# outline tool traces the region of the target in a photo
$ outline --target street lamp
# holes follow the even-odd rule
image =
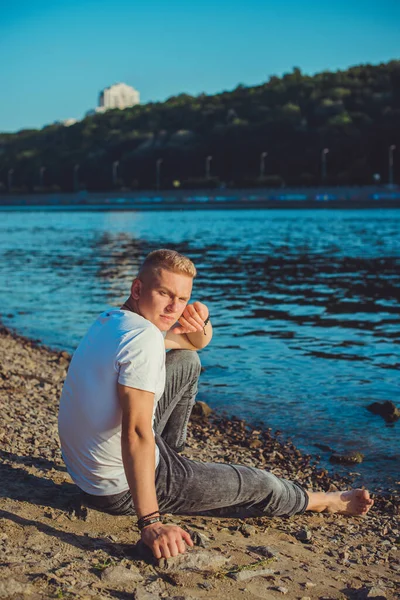
[[[46,167],[42,166],[40,169],[40,187],[43,188],[44,174]]]
[[[118,161],[114,161],[112,167],[112,179],[114,187],[116,187],[117,183],[118,169],[119,165],[119,161],[117,160]]]
[[[262,179],[264,177],[265,173],[265,159],[268,155],[268,153],[266,152],[262,152],[260,156],[260,179]]]
[[[156,160],[156,189],[159,190],[160,188],[160,177],[161,165],[163,161],[162,157]]]
[[[8,170],[8,191],[11,192],[12,184],[12,177],[14,172],[14,168],[13,170],[12,168]]]
[[[205,175],[206,179],[210,179],[210,165],[213,157],[210,155],[206,157],[205,168]]]
[[[78,178],[78,173],[80,166],[79,164],[75,164],[74,166],[73,173],[73,183],[74,191],[77,191],[79,186],[78,183],[79,183]]]
[[[393,162],[394,164],[393,155],[395,149],[396,151],[396,145],[390,145],[389,148],[389,185],[393,185],[394,180],[393,173]]]
[[[321,170],[322,182],[324,182],[326,178],[327,172],[327,162],[326,157],[329,152],[329,148],[324,148],[321,153]]]

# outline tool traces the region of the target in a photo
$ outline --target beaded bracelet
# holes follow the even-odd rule
[[[206,335],[206,331],[205,328],[208,323],[209,323],[210,319],[210,314],[204,322],[204,326],[203,329],[204,335]]]

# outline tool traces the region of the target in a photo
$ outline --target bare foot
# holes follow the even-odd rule
[[[370,497],[368,490],[360,489],[353,489],[355,490],[322,493],[318,492],[309,492],[309,503],[307,510],[319,512],[325,512],[343,514],[347,515],[362,516],[366,515],[372,506],[374,502]]]

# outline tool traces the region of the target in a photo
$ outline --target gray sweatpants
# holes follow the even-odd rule
[[[166,356],[166,385],[164,393],[157,406],[155,418],[156,441],[160,454],[160,460],[156,470],[155,481],[159,508],[162,513],[249,517],[250,516],[275,516],[290,515],[305,512],[308,502],[308,496],[300,484],[277,477],[265,470],[245,466],[217,463],[203,463],[190,460],[179,453],[185,445],[188,422],[195,400],[200,369],[200,361],[197,352],[182,350],[170,350]],[[87,505],[112,514],[124,515],[135,514],[131,495],[129,491],[110,496],[94,496],[83,493],[84,500]]]

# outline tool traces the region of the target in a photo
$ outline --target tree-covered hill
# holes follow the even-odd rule
[[[281,181],[287,185],[315,185],[323,181],[330,184],[370,184],[377,172],[385,183],[390,179],[389,153],[394,157],[393,179],[400,183],[400,60],[376,66],[364,65],[337,72],[323,72],[313,76],[303,75],[298,67],[281,78],[272,77],[264,84],[253,87],[238,86],[235,90],[210,96],[203,94],[197,97],[181,94],[162,103],[152,103],[90,116],[70,127],[54,124],[39,130],[26,130],[13,134],[0,134],[0,191],[8,191],[61,189],[67,191],[78,188],[105,190],[117,187],[132,188],[154,188],[158,183],[162,189],[177,185],[189,187],[223,184],[230,186],[275,185]]]

